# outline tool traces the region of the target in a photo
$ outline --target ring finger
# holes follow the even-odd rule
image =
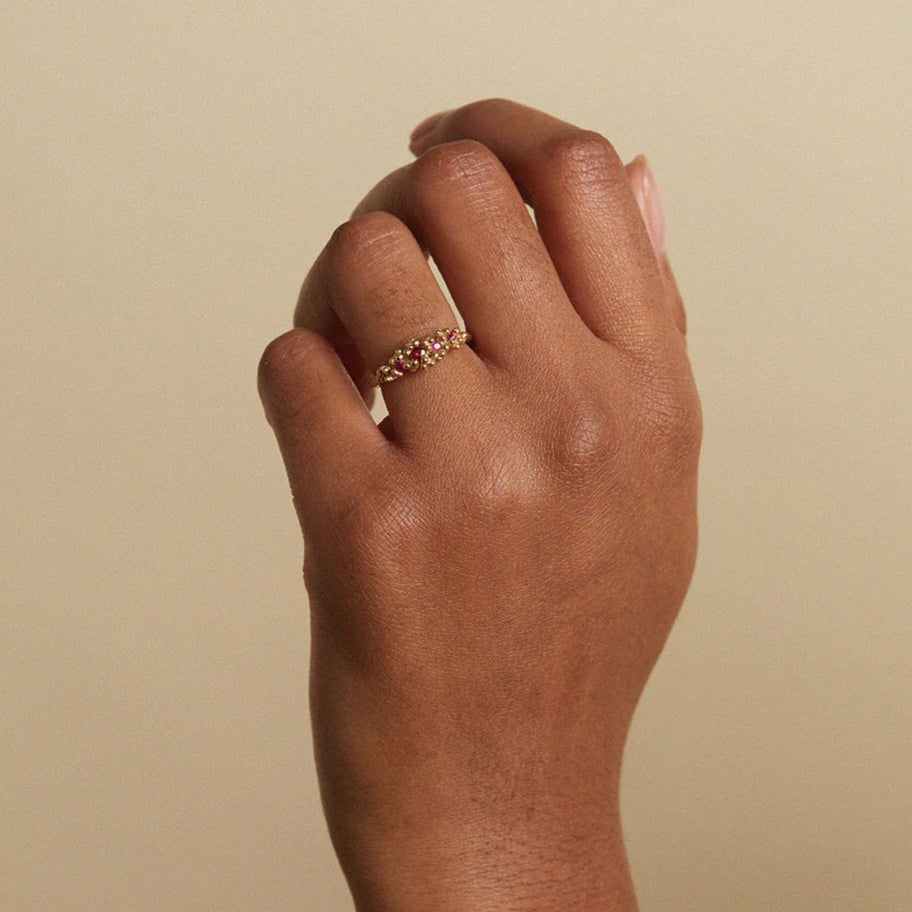
[[[294,324],[327,333],[326,307],[331,308],[356,347],[365,366],[373,372],[412,340],[420,340],[441,330],[457,328],[456,318],[412,233],[400,220],[385,212],[372,212],[355,217],[338,228],[315,262],[302,287]],[[397,440],[405,441],[416,431],[426,429],[428,417],[439,411],[450,412],[465,395],[467,387],[481,384],[487,371],[477,355],[465,344],[447,351],[445,344],[440,350],[443,363],[434,363],[427,370],[408,371],[415,361],[427,363],[429,358],[411,350],[404,352],[399,378],[381,386]]]

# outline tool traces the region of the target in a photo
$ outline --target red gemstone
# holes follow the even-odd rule
[[[441,351],[443,347],[443,343],[436,341],[432,343],[432,349],[437,352]]]
[[[456,330],[454,330],[449,332],[449,341],[453,342],[457,341],[459,337],[459,332]]]
[[[421,347],[416,347],[411,350],[410,355],[412,360],[419,361],[426,354],[426,350]]]
[[[405,361],[401,359],[397,359],[394,365],[395,369],[401,372],[405,371],[406,367]]]

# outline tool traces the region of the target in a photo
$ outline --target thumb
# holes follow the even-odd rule
[[[656,179],[645,157],[641,155],[626,165],[625,169],[658,260],[665,288],[667,302],[675,323],[682,334],[686,334],[686,315],[682,299],[667,255],[665,215]]]
[[[661,260],[666,255],[665,240],[665,217],[661,199],[655,177],[644,155],[640,155],[627,165],[625,169],[655,251],[657,258]]]

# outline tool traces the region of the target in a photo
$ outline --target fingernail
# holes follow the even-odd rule
[[[643,201],[645,210],[644,216],[648,231],[657,255],[663,258],[666,254],[666,231],[664,210],[657,182],[654,174],[648,162],[644,157]]]
[[[424,146],[429,145],[428,141],[434,129],[447,112],[446,110],[435,114],[422,121],[412,132],[410,136],[410,146],[413,151],[424,151]]]

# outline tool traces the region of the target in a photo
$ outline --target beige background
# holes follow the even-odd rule
[[[0,675],[0,910],[111,910],[346,910],[351,906],[325,835],[311,761],[306,709],[307,616],[299,577],[300,543],[278,456],[260,411],[253,374],[263,344],[287,327],[300,279],[327,236],[372,183],[407,159],[406,136],[417,120],[440,108],[491,95],[511,96],[608,134],[626,158],[648,152],[666,196],[671,251],[690,310],[693,356],[706,408],[701,561],[684,613],[645,697],[629,750],[624,793],[630,850],[644,912],[771,910],[912,910],[912,482],[910,251],[912,247],[912,19],[908,2],[605,3],[285,3],[13,3],[0,17],[2,209]]]

